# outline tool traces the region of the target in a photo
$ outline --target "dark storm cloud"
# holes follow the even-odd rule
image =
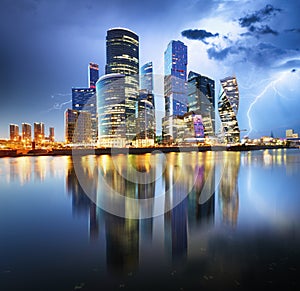
[[[300,59],[291,59],[287,61],[286,61],[282,64],[274,68],[277,69],[290,69],[294,72],[297,70],[294,68],[300,68]]]
[[[189,29],[181,32],[181,35],[189,39],[195,40],[199,40],[207,44],[205,41],[206,38],[211,38],[219,36],[219,33],[216,33],[214,34],[205,30],[193,29]]]
[[[276,31],[272,29],[267,25],[263,25],[258,27],[253,25],[252,25],[248,28],[250,32],[258,34],[270,34],[277,35],[280,34]]]
[[[233,47],[227,47],[223,49],[218,49],[214,47],[210,47],[212,48],[207,49],[207,52],[210,59],[221,60],[222,60],[226,59],[229,54],[233,54],[236,53],[236,49]]]
[[[264,8],[259,10],[258,10],[252,13],[238,19],[239,23],[241,27],[249,27],[253,25],[254,24],[259,23],[277,14],[277,12],[281,12],[282,10],[283,9],[276,8],[269,4]]]
[[[300,28],[294,28],[290,29],[286,29],[285,32],[291,32],[300,33]]]

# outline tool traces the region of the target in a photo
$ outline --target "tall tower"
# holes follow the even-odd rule
[[[45,136],[44,126],[44,123],[40,122],[35,122],[34,125],[34,141],[37,143],[41,143]]]
[[[105,101],[111,107],[113,101],[117,110],[124,107],[125,111],[125,119],[120,117],[118,120],[122,120],[121,129],[125,124],[125,137],[128,145],[136,137],[136,106],[138,97],[139,83],[139,37],[131,30],[124,28],[112,28],[107,31],[106,42],[106,67],[105,69],[106,77],[97,83],[97,94],[99,109],[98,108],[99,121],[99,132],[103,123],[99,117],[106,113],[103,111],[106,106]],[[107,88],[113,86],[110,82],[115,79],[118,83],[122,83],[122,87],[124,88],[124,94],[120,96],[121,89],[116,93],[118,94],[117,98],[108,100],[104,98],[103,94],[107,92]],[[101,139],[106,139],[108,138],[107,134],[102,135],[100,131],[99,134],[99,141],[101,145]],[[115,124],[113,119],[114,113],[106,118],[108,118],[107,122]],[[118,131],[118,129],[112,129],[111,133]],[[123,81],[120,80],[120,75],[122,75]],[[113,133],[112,138],[116,139],[116,138]],[[98,86],[102,89],[98,91]],[[119,74],[117,78],[115,74]]]
[[[153,66],[152,62],[148,62],[142,66],[141,69],[141,73],[140,71],[141,78],[140,89],[143,90],[147,90],[150,94],[153,93]]]
[[[172,40],[169,44],[164,54],[164,86],[165,108],[165,116],[162,120],[163,142],[166,143],[173,142],[176,138],[176,130],[177,126],[175,125],[177,116],[183,116],[187,111],[187,86],[186,82],[187,70],[187,47],[184,43],[180,41],[176,41]]]
[[[188,111],[193,112],[202,116],[203,123],[205,136],[215,136],[215,81],[207,77],[194,72],[190,71],[188,75]]]
[[[231,76],[230,76],[220,80],[222,88],[218,103],[218,109],[221,121],[223,134],[224,134],[224,139],[226,143],[238,143],[240,140],[240,132],[237,120],[237,116],[239,103],[239,92],[236,78]]]
[[[99,65],[95,63],[90,62],[89,64],[88,71],[88,80],[89,88],[91,88],[95,89],[96,87],[96,83],[99,77]]]
[[[27,123],[22,123],[22,140],[26,142],[31,142],[31,125]]]
[[[11,124],[9,125],[10,133],[10,140],[13,141],[19,141],[19,126],[15,124]]]

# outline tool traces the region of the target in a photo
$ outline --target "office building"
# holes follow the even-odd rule
[[[91,117],[91,116],[90,112],[67,109],[65,112],[65,142],[69,144],[88,144],[92,143]]]
[[[155,119],[154,96],[147,90],[140,90],[139,95],[138,102],[138,106],[137,129],[137,138],[136,136],[138,146],[147,146],[154,145],[155,140],[155,136],[156,126]]]
[[[89,64],[88,71],[88,80],[89,88],[95,89],[96,87],[96,83],[99,78],[99,65],[95,63],[90,62]]]
[[[215,136],[215,81],[207,77],[194,72],[190,71],[188,75],[188,111],[202,116],[202,119],[204,127],[204,133],[206,137],[211,137]]]
[[[153,66],[152,62],[148,62],[142,66],[140,72],[141,77],[140,78],[140,89],[142,90],[146,90],[150,93],[153,93]],[[154,103],[153,104],[154,106]]]
[[[22,140],[26,142],[31,142],[31,125],[28,123],[22,123]]]
[[[15,124],[10,124],[9,126],[10,136],[10,140],[13,141],[19,141],[19,126]]]
[[[54,142],[55,140],[54,127],[49,127],[49,140],[50,142]]]
[[[108,74],[99,78],[98,82],[96,83],[98,115],[99,122],[99,126],[98,130],[99,134],[99,146],[106,147],[123,147],[127,144],[126,137],[126,120],[125,91],[125,75],[121,74]]]
[[[34,141],[37,143],[42,143],[45,138],[44,123],[39,122],[35,122],[34,125]]]
[[[164,86],[165,108],[165,116],[162,121],[163,129],[163,143],[172,143],[174,138],[174,133],[176,130],[172,124],[173,116],[179,116],[184,115],[187,111],[187,86],[186,82],[187,70],[187,46],[180,41],[176,41],[172,40],[169,44],[164,54]],[[164,127],[164,124],[168,124],[168,127]]]
[[[238,124],[237,117],[239,102],[239,93],[237,81],[235,77],[230,76],[220,80],[222,88],[221,94],[219,98],[218,105],[218,109],[221,121],[222,131],[223,138],[225,143],[236,143],[240,142],[240,132]]]
[[[72,108],[73,110],[90,112],[91,118],[91,134],[92,140],[95,144],[96,143],[98,138],[98,125],[97,110],[96,89],[94,88],[72,88]]]
[[[101,128],[101,132],[99,132],[99,142],[102,143],[101,140],[122,139],[119,141],[111,141],[110,144],[123,144],[123,134],[119,135],[119,131],[115,129],[124,126],[119,124],[124,122],[126,143],[129,144],[136,138],[136,115],[139,84],[139,37],[133,32],[125,28],[114,28],[107,31],[106,42],[106,66],[105,70],[106,74],[103,79],[100,78],[96,86],[97,88],[98,105],[102,107],[98,109],[99,121],[101,116],[106,113],[102,111],[106,107],[115,108],[116,112],[109,112],[106,116],[106,118],[115,118],[116,114],[120,116],[117,120],[111,119],[105,125],[105,129],[102,127],[104,126],[103,121],[100,121],[99,126]],[[105,86],[111,87],[114,80],[118,83],[122,83],[122,88],[117,89],[116,98],[115,98],[110,94]],[[107,94],[111,97],[107,98],[101,94]],[[123,115],[123,109],[125,109],[125,119]],[[110,125],[112,126],[111,130],[107,129]],[[123,81],[120,80],[122,75]],[[114,98],[114,100],[109,99]]]

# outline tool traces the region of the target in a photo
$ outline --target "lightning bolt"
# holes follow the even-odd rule
[[[284,72],[276,79],[271,81],[263,90],[259,95],[257,95],[253,102],[250,105],[247,112],[248,123],[249,127],[249,131],[248,136],[253,130],[253,128],[251,120],[250,113],[253,107],[258,101],[260,99],[265,95],[268,90],[273,89],[274,93],[284,98],[287,98],[281,94],[276,87],[276,85],[286,77],[287,73],[288,72]]]

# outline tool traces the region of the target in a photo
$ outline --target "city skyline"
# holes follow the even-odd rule
[[[105,61],[105,33],[109,28],[119,26],[131,29],[140,36],[140,65],[152,60],[155,74],[163,76],[163,53],[171,40],[182,40],[188,47],[189,62],[187,71],[195,71],[216,81],[216,99],[220,88],[219,80],[229,75],[236,75],[239,84],[240,94],[240,106],[237,118],[241,129],[246,129],[251,137],[274,134],[284,136],[286,128],[293,128],[296,132],[300,132],[300,122],[297,115],[299,108],[298,98],[299,94],[299,29],[297,22],[299,4],[292,1],[263,1],[259,4],[248,0],[238,7],[234,1],[187,1],[183,7],[178,1],[154,2],[145,6],[135,1],[128,2],[128,9],[123,8],[120,1],[113,1],[105,6],[105,13],[111,17],[103,19],[98,14],[101,4],[91,1],[87,4],[76,3],[65,1],[59,3],[27,1],[4,2],[3,10],[11,17],[2,16],[4,46],[1,56],[3,63],[1,75],[2,79],[1,94],[5,99],[0,118],[0,138],[9,138],[9,124],[34,123],[37,119],[55,129],[56,140],[60,141],[64,140],[64,111],[71,106],[71,87],[86,87],[87,80],[86,67],[91,62],[99,64],[99,76],[104,75]],[[80,23],[74,18],[60,12],[62,6],[69,7],[81,19]],[[154,94],[157,107],[164,106],[163,98]],[[133,13],[138,13],[144,17],[131,17]],[[181,18],[176,21],[171,20],[180,13]],[[14,34],[5,31],[6,27],[14,30]],[[15,18],[19,19],[18,23],[10,23]],[[51,17],[56,13],[56,23]],[[158,19],[164,22],[157,23]],[[158,122],[161,117],[157,116]]]

